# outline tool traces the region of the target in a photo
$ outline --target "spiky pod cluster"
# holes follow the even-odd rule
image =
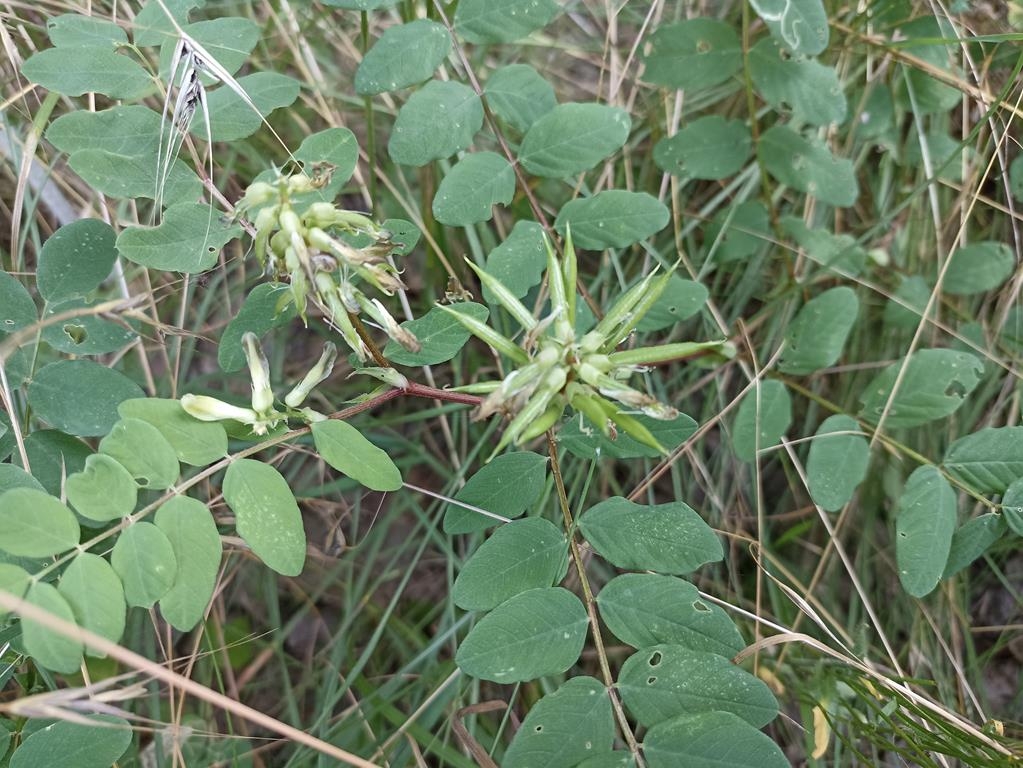
[[[293,301],[304,320],[309,300],[320,306],[347,344],[363,363],[370,359],[370,352],[355,326],[355,316],[365,315],[384,330],[388,336],[410,351],[419,351],[420,345],[415,336],[402,328],[378,299],[367,297],[362,288],[367,285],[388,297],[405,287],[389,258],[398,247],[389,233],[363,214],[342,209],[329,202],[317,202],[302,207],[293,205],[293,197],[321,187],[325,180],[301,173],[278,178],[275,182],[257,182],[250,185],[238,206],[239,212],[250,217],[256,229],[254,247],[261,264],[272,276],[290,281]],[[369,245],[359,248],[350,243],[352,239],[369,240]]]
[[[620,297],[593,329],[579,336],[575,330],[577,294],[577,259],[569,231],[566,239],[563,258],[559,260],[553,246],[547,241],[547,285],[551,307],[548,315],[538,320],[504,284],[470,262],[485,287],[521,327],[524,333],[517,343],[474,318],[443,307],[476,336],[512,361],[516,367],[501,381],[482,385],[477,391],[490,391],[475,414],[479,420],[499,412],[513,415],[495,452],[512,442],[521,443],[540,435],[558,423],[569,404],[608,436],[614,426],[639,441],[662,452],[666,451],[636,415],[643,414],[662,421],[677,418],[678,410],[625,383],[633,374],[646,370],[646,365],[688,356],[701,349],[721,347],[721,342],[671,344],[616,351],[662,294],[672,273],[650,274]]]

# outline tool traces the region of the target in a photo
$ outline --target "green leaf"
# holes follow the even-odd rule
[[[491,0],[460,0],[455,13],[454,22],[455,31],[469,43],[506,43],[516,41],[549,24],[560,11],[558,3],[553,0],[504,0],[498,4]]]
[[[397,90],[426,80],[443,61],[452,47],[449,33],[443,25],[425,18],[407,23],[389,27],[366,54],[356,71],[354,84],[358,95],[370,95]]]
[[[180,468],[174,448],[163,436],[157,428],[142,419],[122,418],[112,428],[108,435],[103,438],[99,445],[100,452],[110,456],[126,468],[140,487],[161,490],[169,488],[177,482],[180,474]]]
[[[23,639],[26,649],[31,657],[42,666],[50,670],[66,674],[79,673],[82,662],[83,647],[80,642],[66,637],[29,618],[22,618],[21,625]],[[45,582],[34,582],[29,588],[25,598],[28,603],[73,624],[75,620],[71,607],[54,586]]]
[[[351,425],[344,421],[328,420],[312,424],[311,428],[316,448],[323,460],[336,470],[350,477],[371,490],[380,491],[393,491],[402,487],[401,473],[386,452],[376,446]]]
[[[326,199],[331,200],[351,177],[358,161],[359,148],[356,137],[348,128],[334,127],[306,136],[295,153],[295,157],[305,163],[307,168],[313,164],[325,162],[333,166],[330,181],[322,191],[331,196]]]
[[[47,302],[58,302],[66,299],[86,296],[108,277],[116,259],[115,233],[109,225],[97,219],[81,219],[62,227],[46,240],[40,252],[37,270],[37,286],[40,294]]]
[[[73,766],[77,768],[109,768],[128,750],[133,738],[133,729],[126,720],[108,715],[78,715],[78,717],[97,724],[93,725],[67,720],[57,721],[30,734],[11,757],[10,768],[42,768],[46,766]]]
[[[456,226],[468,226],[478,222],[489,221],[493,215],[493,206],[497,204],[507,205],[512,201],[515,190],[515,176],[513,167],[501,156],[492,152],[478,152],[464,156],[448,173],[442,180],[433,201],[432,208],[435,217],[440,223]]]
[[[454,81],[432,80],[412,95],[399,111],[388,144],[389,156],[397,163],[414,166],[422,166],[434,160],[448,157],[468,147],[482,126],[484,114],[481,101],[472,88]]]
[[[781,229],[791,236],[812,260],[832,270],[856,275],[863,271],[867,258],[866,250],[851,236],[846,234],[837,235],[825,229],[809,229],[800,217],[784,216],[780,219]]]
[[[291,289],[286,283],[261,283],[251,291],[233,319],[229,322],[222,335],[218,350],[218,362],[222,371],[231,372],[242,369],[247,364],[241,340],[246,332],[253,332],[257,337],[261,337],[271,329],[285,325],[296,317],[297,311],[291,299]]]
[[[213,141],[232,141],[250,136],[258,131],[263,125],[263,120],[276,109],[289,106],[298,98],[302,85],[295,79],[276,72],[264,71],[238,78],[237,83],[256,107],[258,113],[232,89],[222,85],[210,93],[207,98],[208,110],[211,117],[210,133]],[[199,109],[190,127],[191,134],[205,141],[207,127],[204,113]]]
[[[1011,193],[1015,200],[1023,203],[1023,155],[1018,155],[1011,163],[1009,169],[1010,187]]]
[[[222,222],[219,213],[204,204],[192,203],[180,203],[165,209],[161,223],[154,227],[130,226],[123,230],[117,239],[117,249],[124,258],[145,267],[187,273],[202,272],[214,266],[224,245],[242,234],[241,226]]]
[[[786,345],[778,368],[785,373],[804,375],[832,365],[838,360],[849,334],[857,319],[859,303],[854,291],[845,285],[828,290],[806,303],[800,310],[786,332]]]
[[[46,23],[48,35],[53,45],[59,47],[94,46],[108,46],[115,48],[120,45],[127,45],[128,41],[127,35],[123,29],[115,23],[100,18],[71,13],[50,18]]]
[[[767,208],[756,200],[744,202],[734,207],[725,207],[715,216],[706,229],[705,241],[711,245],[709,255],[713,255],[716,262],[723,263],[748,258],[762,249],[765,244],[773,240]]]
[[[22,568],[16,565],[0,562],[0,589],[10,593],[16,598],[20,598],[24,596],[33,580],[30,574]],[[6,617],[8,611],[0,607],[0,619]],[[4,752],[0,752],[1,757]]]
[[[751,4],[768,26],[772,34],[796,53],[811,55],[819,54],[827,47],[829,36],[828,18],[821,0],[751,0]]]
[[[579,521],[579,530],[596,552],[619,568],[655,571],[668,574],[685,574],[709,562],[720,561],[723,557],[722,546],[714,532],[692,508],[680,501],[650,506],[636,504],[622,497],[612,497],[597,504],[584,512]]]
[[[661,295],[636,326],[637,331],[646,332],[663,330],[691,317],[702,309],[708,297],[708,290],[700,283],[682,278],[673,273]]]
[[[550,522],[541,518],[534,517],[511,522],[500,527],[484,542],[463,567],[455,581],[451,594],[453,602],[464,610],[490,610],[515,595],[534,588],[554,586],[564,575],[568,564],[568,545],[564,534]]]
[[[568,103],[559,105],[538,119],[525,134],[519,150],[519,160],[528,173],[547,178],[563,178],[589,170],[621,148],[627,140],[631,126],[629,115],[625,110],[596,103]]]
[[[1002,427],[983,429],[958,439],[947,450],[942,465],[954,479],[980,493],[1004,493],[1012,483],[1023,477],[1023,427]]]
[[[901,374],[902,362],[892,364],[879,374],[866,388],[861,398],[863,405],[861,416],[876,423],[890,397],[897,378],[902,377],[884,424],[889,429],[917,426],[950,415],[960,407],[979,382],[983,372],[983,364],[974,354],[946,349],[923,349],[913,353]]]
[[[175,25],[186,26],[189,11],[204,4],[205,0],[147,0],[135,18],[133,34],[135,44],[139,46],[157,45],[170,40],[177,41],[177,29]]]
[[[158,186],[157,177],[158,167],[155,160],[144,154],[120,155],[99,149],[85,149],[74,152],[69,159],[69,165],[80,177],[101,193],[118,198],[154,198]],[[190,203],[201,194],[201,183],[196,175],[179,159],[174,159],[165,185],[163,200],[165,204],[176,204],[186,200]]]
[[[596,599],[604,623],[619,639],[637,649],[664,643],[680,645],[693,650],[705,651],[731,658],[744,648],[745,644],[735,625],[721,608],[702,599],[696,587],[684,580],[669,576],[650,574],[623,574],[614,578],[603,587]]]
[[[791,109],[795,120],[821,126],[843,122],[846,117],[847,106],[841,83],[835,69],[787,50],[777,41],[771,38],[764,38],[750,50],[749,69],[753,85],[766,102],[778,110]]]
[[[842,414],[836,414],[825,420],[818,429],[811,443],[806,466],[808,490],[814,502],[829,512],[839,511],[851,498],[853,494],[866,475],[869,462],[869,444],[855,419]]]
[[[200,44],[223,68],[233,75],[248,61],[251,53],[261,38],[261,29],[253,20],[240,16],[226,16],[218,18],[189,23],[183,27],[184,31]],[[169,65],[172,46],[164,45],[161,54],[161,71],[165,72]]]
[[[25,78],[49,90],[69,96],[80,96],[86,93],[98,93],[113,99],[133,99],[143,96],[153,85],[152,79],[139,63],[107,46],[95,45],[55,48],[47,49],[33,55],[22,64],[21,71]]]
[[[383,350],[385,358],[398,365],[414,366],[433,365],[446,362],[454,357],[466,343],[471,335],[465,327],[448,313],[434,306],[426,315],[414,320],[404,322],[400,326],[414,334],[421,344],[421,351],[416,353],[410,352],[391,340]],[[471,302],[462,302],[449,307],[484,322],[490,313],[485,306]]]
[[[577,661],[585,640],[588,624],[586,610],[576,596],[561,587],[530,589],[509,599],[479,621],[458,648],[455,660],[461,671],[473,677],[505,684],[515,683],[564,672]]]
[[[1006,490],[1001,502],[1002,506],[1002,515],[1007,526],[1018,536],[1023,536],[1023,478],[1013,482]]]
[[[82,314],[62,322],[52,323],[42,330],[41,339],[56,349],[71,354],[84,356],[106,354],[119,351],[137,338],[137,333],[132,329],[132,325],[123,321],[108,320],[96,315]],[[90,302],[80,298],[47,305],[43,317],[44,321],[50,321],[54,316],[69,312],[93,309],[100,301]]]
[[[505,240],[489,253],[486,263],[486,271],[501,282],[518,298],[524,297],[530,289],[541,282],[546,266],[546,250],[543,239],[543,229],[535,222],[519,220]],[[483,293],[485,299],[492,304],[496,302],[485,287]]]
[[[483,90],[488,105],[496,116],[520,133],[525,133],[538,119],[552,110],[557,104],[553,86],[532,67],[527,64],[513,64],[498,68],[492,72]]]
[[[980,557],[995,543],[1001,539],[1007,528],[1004,514],[988,513],[972,519],[957,529],[953,535],[947,563],[941,578],[947,579],[967,567]]]
[[[123,583],[125,599],[128,605],[149,609],[170,590],[174,583],[179,567],[172,545],[166,535],[154,524],[147,522],[134,522],[120,534],[111,554],[111,564]]]
[[[941,130],[933,129],[921,136],[913,132],[908,138],[900,163],[907,168],[917,169],[924,167],[924,151],[928,153],[934,178],[959,184],[962,180],[962,169],[965,164],[972,164],[980,161],[972,148],[964,145],[956,138]]]
[[[644,735],[643,746],[649,768],[677,768],[680,764],[690,768],[789,768],[790,763],[777,744],[766,735],[730,712],[717,711],[677,717],[657,724]]]
[[[235,514],[237,532],[266,565],[281,575],[297,576],[304,567],[306,552],[306,538],[300,510],[286,481],[276,469],[262,462],[249,459],[240,459],[228,466],[223,485],[224,498]]]
[[[78,522],[73,513],[58,499],[40,490],[26,487],[19,487],[6,491],[0,498],[0,531],[4,532],[0,540],[0,549],[17,556],[39,558],[52,556],[77,546],[79,542],[80,530]]]
[[[77,512],[87,519],[104,522],[118,519],[130,514],[135,509],[138,488],[131,474],[120,462],[109,456],[102,454],[92,454],[86,459],[85,466],[82,470],[67,477],[66,484],[67,499]]]
[[[165,620],[181,632],[189,631],[201,620],[213,595],[223,552],[222,542],[212,514],[205,504],[185,496],[175,496],[157,510],[154,520],[156,527],[168,538],[178,565],[173,585],[159,600],[160,611]]]
[[[148,423],[157,429],[162,436],[172,447],[178,461],[194,466],[205,466],[227,455],[228,449],[227,433],[220,422],[202,422],[186,413],[177,399],[142,398],[123,401],[118,407],[118,414],[125,419],[137,419]]]
[[[532,706],[506,753],[502,762],[503,768],[572,768],[588,757],[610,751],[615,739],[615,728],[609,695],[604,685],[592,677],[574,677],[566,681],[556,690],[544,696]]]
[[[662,170],[685,179],[722,179],[739,172],[745,165],[752,151],[752,138],[750,130],[743,120],[728,120],[716,114],[699,118],[687,125],[674,135],[660,140],[655,146],[653,156],[655,162]]]
[[[947,562],[956,525],[956,496],[949,483],[936,467],[924,464],[911,474],[899,499],[896,511],[896,556],[900,581],[907,592],[916,597],[923,597],[933,590],[942,576]]]
[[[661,25],[649,39],[650,48],[645,58],[644,80],[673,89],[692,90],[707,88],[725,83],[742,69],[742,50],[739,38],[731,25],[709,18],[693,18],[679,23]]]
[[[766,380],[750,390],[744,398],[739,407],[732,434],[733,448],[737,457],[742,461],[751,462],[756,460],[757,452],[776,446],[791,424],[792,418],[791,399],[787,389],[782,382],[775,380]]]
[[[713,653],[692,650],[679,645],[662,644],[637,651],[624,662],[618,677],[618,688],[624,703],[640,724],[650,727],[678,716],[715,712],[730,712],[758,729],[773,720],[778,713],[778,705],[770,690],[760,679],[731,663],[728,659]]]
[[[124,632],[126,616],[126,606],[123,587],[119,578],[105,558],[89,553],[79,553],[63,573],[58,586],[58,591],[71,607],[76,624],[113,642],[119,642]],[[89,652],[93,656],[105,657],[103,653]]]
[[[958,42],[960,34],[948,21],[929,15],[923,15],[898,25],[898,32],[907,50],[913,56],[952,78],[962,78],[962,69],[957,62],[961,50]],[[908,63],[900,67],[901,71],[895,79],[896,97],[901,107],[912,110],[915,114],[925,115],[945,112],[955,107],[961,101],[961,93],[958,88],[940,80],[927,72],[925,68],[915,63]]]
[[[785,125],[775,125],[761,135],[757,150],[759,158],[765,169],[781,183],[816,198],[823,203],[839,207],[847,207],[853,205],[858,197],[858,186],[852,163],[849,159],[835,157],[825,145],[816,139],[806,139]]]
[[[631,754],[622,750],[618,750],[603,754],[594,756],[578,764],[575,768],[635,768],[635,762]]]
[[[33,476],[37,479],[48,493],[54,496],[61,495],[65,477],[84,468],[88,456],[92,454],[92,450],[83,442],[57,430],[37,430],[25,437],[25,446]]]
[[[570,225],[574,244],[581,248],[595,250],[610,248],[621,248],[645,240],[666,226],[670,218],[670,213],[666,206],[654,197],[644,192],[631,192],[624,190],[613,189],[600,192],[591,197],[572,200],[563,206],[555,222],[555,229],[564,234]]]
[[[41,483],[33,476],[19,467],[11,464],[4,463],[0,463],[0,494],[8,490],[21,487],[28,488],[32,488],[41,491],[45,490]]]
[[[922,317],[932,291],[931,286],[920,276],[903,277],[891,300],[886,304],[884,312],[884,324],[897,328],[915,328]]]
[[[351,10],[365,11],[374,10],[395,4],[398,0],[322,0],[323,5]]]
[[[473,475],[454,497],[456,501],[508,518],[516,518],[535,503],[542,495],[546,482],[547,459],[539,454],[522,451],[502,454],[496,457]],[[455,504],[449,504],[445,512],[443,531],[448,534],[466,533],[484,530],[497,524],[496,520]]]
[[[626,459],[633,458],[656,458],[662,455],[656,448],[640,443],[620,430],[615,440],[604,436],[596,427],[587,421],[584,426],[577,417],[567,422],[559,431],[557,437],[558,444],[574,456],[585,459],[612,458]],[[667,421],[654,419],[643,415],[634,416],[654,437],[665,448],[672,450],[689,438],[697,429],[697,423],[688,415],[680,414],[676,419]]]
[[[942,289],[945,293],[957,295],[966,295],[991,291],[1002,285],[1015,270],[1016,264],[1012,249],[1007,244],[991,241],[975,243],[955,250],[952,255],[942,283]]]
[[[0,271],[0,333],[9,333],[36,323],[38,319],[38,313],[35,304],[27,290],[17,279],[5,272]]]

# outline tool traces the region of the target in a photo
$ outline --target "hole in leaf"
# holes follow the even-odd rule
[[[701,39],[697,41],[696,46],[696,51],[699,53],[707,53],[713,50],[713,47],[709,41]]]
[[[140,476],[135,478],[136,483],[141,487],[148,487],[150,483],[150,479],[144,476]]]
[[[711,609],[704,603],[701,600],[697,600],[692,603],[694,609],[699,612],[710,612]]]
[[[945,396],[961,399],[965,397],[967,393],[966,387],[959,380],[952,380],[946,388],[944,392]]]
[[[65,324],[62,329],[63,331],[74,344],[82,344],[87,338],[88,334],[86,328],[83,326],[75,324]]]
[[[651,676],[647,678],[647,684],[650,685],[654,685],[656,682],[658,678],[655,676]]]
[[[648,664],[653,667],[657,666],[661,663],[662,659],[662,654],[656,650],[650,657],[648,661]]]
[[[534,732],[538,734],[543,732],[543,725],[536,725],[534,728]]]

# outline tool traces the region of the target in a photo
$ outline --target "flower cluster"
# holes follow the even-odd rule
[[[313,389],[330,375],[337,357],[337,350],[333,343],[327,342],[318,361],[295,387],[284,398],[285,411],[278,410],[275,404],[275,398],[269,378],[269,365],[255,334],[248,332],[243,335],[242,342],[250,374],[252,391],[251,408],[236,406],[209,396],[187,394],[181,397],[181,404],[185,411],[195,418],[204,421],[234,420],[251,426],[255,435],[265,435],[268,431],[289,418],[297,418],[307,423],[326,420],[327,416],[308,407],[300,407]]]
[[[525,332],[518,343],[471,317],[445,307],[468,330],[517,365],[502,381],[485,384],[476,391],[489,391],[475,415],[480,420],[500,411],[512,416],[495,453],[511,442],[521,443],[544,433],[559,422],[568,404],[609,436],[613,425],[643,443],[664,453],[664,448],[636,415],[643,414],[662,421],[678,417],[678,410],[625,383],[631,375],[646,370],[646,365],[689,356],[700,350],[722,347],[722,342],[696,343],[686,342],[616,351],[662,294],[672,273],[650,274],[623,295],[592,330],[580,335],[576,333],[577,260],[569,231],[560,263],[554,248],[547,242],[547,286],[550,299],[550,312],[538,320],[502,282],[470,263],[487,289]]]
[[[307,303],[310,299],[321,307],[347,344],[363,363],[370,358],[369,350],[356,329],[354,316],[365,315],[381,327],[389,337],[411,351],[419,351],[419,343],[413,334],[402,328],[379,300],[367,297],[357,281],[390,297],[404,286],[390,257],[397,247],[389,233],[363,214],[338,208],[333,203],[319,202],[301,206],[295,204],[294,197],[314,190],[324,185],[324,178],[298,174],[278,178],[275,182],[256,182],[249,186],[237,209],[251,218],[256,229],[255,252],[261,263],[273,276],[289,280],[294,301],[300,315],[305,319]],[[364,248],[350,244],[353,239],[369,240]]]

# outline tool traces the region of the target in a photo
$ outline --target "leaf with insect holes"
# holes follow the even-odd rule
[[[434,160],[448,157],[469,146],[482,125],[484,116],[482,103],[473,89],[458,82],[433,80],[414,93],[400,109],[388,143],[388,152],[394,161],[403,165],[422,166]]]
[[[916,469],[909,478],[899,499],[896,511],[896,557],[900,582],[907,592],[916,597],[923,597],[933,590],[944,573],[956,525],[956,496],[949,482],[935,466],[925,465]]]
[[[91,520],[103,522],[119,519],[130,514],[136,507],[138,488],[130,472],[115,459],[105,454],[92,454],[87,458],[83,469],[68,476],[66,482],[66,493],[68,501],[80,515]]]
[[[161,490],[169,488],[177,482],[180,472],[176,451],[155,426],[143,420],[131,418],[121,418],[100,442],[99,449],[101,453],[111,456],[127,469],[141,488]]]
[[[752,135],[746,123],[740,120],[727,120],[720,116],[712,115],[699,118],[688,124],[673,136],[661,139],[654,147],[653,160],[663,170],[684,179],[722,179],[739,172],[745,165],[752,151]]]
[[[401,89],[427,80],[447,56],[452,44],[448,31],[442,24],[426,19],[420,19],[407,23],[388,27],[366,54],[356,70],[354,85],[359,95],[372,95]]]
[[[220,251],[228,242],[241,236],[242,230],[239,225],[223,223],[219,212],[204,204],[182,203],[170,207],[164,212],[163,220],[157,227],[129,226],[117,237],[117,249],[123,257],[143,267],[186,273],[202,272],[214,266],[217,262]]]
[[[942,465],[954,479],[981,494],[988,493],[1002,494],[1015,482],[1023,477],[1023,427],[1009,426],[982,429],[955,440],[946,451]]]
[[[617,189],[602,191],[591,197],[574,199],[565,204],[560,211],[555,222],[555,228],[564,235],[571,228],[572,239],[576,247],[595,250],[603,250],[607,248],[622,248],[647,239],[667,225],[671,215],[668,208],[656,198],[644,192],[633,192]]]
[[[104,319],[96,308],[104,302],[78,298],[47,304],[42,320],[49,323],[43,330],[41,336],[42,340],[57,350],[79,356],[101,355],[120,351],[138,337],[135,327],[139,324],[131,321]],[[52,319],[68,313],[78,314],[61,322]]]
[[[837,71],[812,59],[792,53],[772,38],[764,38],[749,51],[750,71],[753,85],[766,102],[778,110],[790,109],[797,120],[819,125],[844,122],[846,116],[847,106]]]
[[[660,296],[636,326],[637,331],[646,332],[663,330],[691,317],[701,310],[706,303],[709,294],[707,288],[700,283],[682,278],[677,273],[673,273]]]
[[[0,271],[0,334],[10,333],[35,323],[38,319],[38,311],[35,304],[27,290],[20,281],[4,271]]]
[[[742,69],[742,47],[736,31],[726,23],[711,18],[692,18],[678,23],[660,25],[649,40],[649,50],[645,57],[645,67],[642,77],[646,81],[674,89],[691,90],[711,87],[725,82]]]
[[[230,87],[221,86],[209,93],[207,101],[211,121],[209,131],[213,141],[234,141],[254,134],[263,126],[265,118],[276,109],[289,106],[298,98],[302,85],[295,79],[276,72],[259,72],[238,78],[237,83],[256,107],[257,112]],[[208,133],[205,115],[200,109],[191,123],[190,130],[198,138],[205,139]]]
[[[814,55],[821,53],[827,46],[829,38],[828,17],[821,0],[751,0],[751,5],[766,23],[772,34],[796,53]]]
[[[53,45],[59,47],[94,46],[108,46],[115,48],[120,45],[127,45],[128,39],[124,29],[112,22],[101,18],[72,13],[68,13],[49,19],[46,24],[48,35]]]
[[[785,337],[786,344],[779,364],[779,370],[786,373],[804,375],[835,364],[838,360],[849,334],[856,322],[860,304],[854,291],[846,286],[839,286],[826,291],[807,302],[799,311],[787,329]]]
[[[814,197],[824,203],[838,207],[847,207],[854,204],[859,194],[858,186],[852,163],[849,159],[836,157],[825,145],[816,139],[805,138],[786,125],[775,125],[761,135],[757,150],[758,156],[767,171],[781,183]]]
[[[492,0],[460,0],[454,16],[454,28],[459,35],[471,43],[509,43],[523,38],[549,24],[561,10],[556,0],[503,0],[499,3]]]
[[[581,760],[600,753],[610,752],[615,739],[615,730],[610,698],[604,684],[591,677],[572,677],[552,692],[544,696],[531,707],[505,754],[502,764],[503,768],[535,768],[540,765],[549,768],[572,768],[579,765]]]

